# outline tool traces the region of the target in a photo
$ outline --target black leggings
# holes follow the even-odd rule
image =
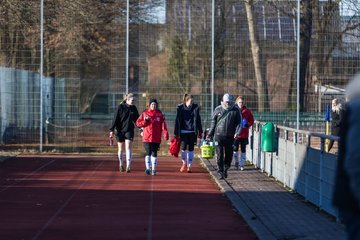
[[[150,155],[154,157],[157,157],[157,153],[159,149],[160,145],[159,143],[145,142],[143,142],[146,153],[146,156],[150,156]]]
[[[195,133],[182,133],[181,135],[180,133],[181,145],[181,150],[186,150],[187,145],[189,151],[194,151],[194,146],[196,141],[196,137]]]

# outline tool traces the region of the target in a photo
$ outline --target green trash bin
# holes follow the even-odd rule
[[[277,141],[276,137],[275,128],[274,124],[272,122],[268,122],[262,127],[261,136],[261,150],[265,152],[276,152],[277,150]]]

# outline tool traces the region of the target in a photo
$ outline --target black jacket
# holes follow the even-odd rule
[[[215,139],[218,137],[234,137],[235,133],[239,134],[241,130],[241,123],[242,119],[240,109],[236,106],[232,106],[229,110],[225,110],[220,104],[218,107],[216,107],[213,113],[212,118],[210,129],[208,135],[210,138],[215,137]]]
[[[185,130],[186,127],[184,126],[185,124],[183,117],[185,113],[184,112],[189,110],[186,110],[184,104],[179,104],[177,107],[177,111],[175,120],[174,135],[180,135],[181,130]],[[192,118],[193,118],[194,131],[197,136],[201,132],[203,132],[200,114],[200,107],[196,104],[195,103],[191,105],[190,113]]]
[[[334,187],[333,198],[333,202],[334,206],[338,208],[341,211],[350,212],[360,214],[360,209],[356,198],[352,192],[350,186],[350,180],[348,175],[345,169],[344,163],[345,163],[347,147],[351,144],[357,144],[356,148],[359,146],[357,142],[349,143],[347,141],[348,136],[349,132],[349,120],[350,108],[349,111],[345,111],[342,118],[341,127],[339,133],[339,149],[337,163],[336,173]]]
[[[115,129],[119,132],[124,132],[122,133],[133,131],[135,127],[135,123],[138,118],[139,118],[139,114],[137,109],[135,105],[128,105],[124,100],[118,107],[117,111],[115,112],[114,117],[112,124],[110,128],[110,131],[114,131]]]
[[[341,108],[339,112],[337,112],[331,111],[331,134],[337,136],[339,135],[340,127],[341,127],[342,119],[344,114],[344,110]]]

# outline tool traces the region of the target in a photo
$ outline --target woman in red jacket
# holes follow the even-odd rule
[[[165,140],[169,140],[169,136],[164,116],[160,110],[158,110],[158,103],[156,99],[152,99],[149,101],[149,105],[148,109],[143,112],[137,120],[136,123],[137,126],[143,128],[143,134],[142,139],[146,153],[145,160],[146,169],[145,173],[150,176],[150,172],[154,175],[156,175],[157,156],[157,152],[159,148],[161,141],[161,135],[163,134]],[[149,170],[152,169],[152,171]]]
[[[242,116],[242,122],[241,126],[242,128],[240,134],[236,135],[236,136],[233,147],[233,154],[235,162],[235,168],[238,169],[240,165],[240,170],[244,170],[245,163],[246,159],[246,145],[250,142],[248,141],[249,133],[249,128],[253,125],[254,121],[254,118],[250,110],[245,107],[244,102],[244,98],[239,96],[236,100],[236,105],[240,108]],[[239,146],[240,145],[241,152],[240,161],[239,160],[238,152]]]

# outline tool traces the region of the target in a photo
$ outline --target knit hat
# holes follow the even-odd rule
[[[157,99],[155,98],[151,98],[149,101],[149,105],[150,107],[151,103],[156,103],[154,104],[158,105]]]

